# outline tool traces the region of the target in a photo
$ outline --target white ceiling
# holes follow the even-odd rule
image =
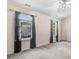
[[[30,5],[29,9],[30,8],[33,10],[37,10],[38,11],[46,14],[53,17],[53,16],[64,17],[70,16],[71,12],[70,14],[70,8],[63,9],[59,8],[59,0],[8,0],[8,3],[15,4],[17,4],[24,7],[29,7],[24,5],[26,4]]]

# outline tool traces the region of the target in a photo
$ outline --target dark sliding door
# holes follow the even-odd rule
[[[50,43],[53,43],[53,22],[54,21],[50,20]]]

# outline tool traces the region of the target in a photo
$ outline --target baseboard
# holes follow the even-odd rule
[[[70,42],[72,41],[64,40],[59,40],[59,42]]]

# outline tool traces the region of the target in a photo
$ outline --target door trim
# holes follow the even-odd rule
[[[58,42],[58,21],[56,21],[57,25],[57,30],[56,28],[57,31],[56,42]]]
[[[19,21],[18,16],[20,12],[15,11],[15,34],[14,47],[14,53],[17,53],[21,51],[21,39],[19,39],[19,28],[18,24],[19,26]]]
[[[30,47],[31,49],[36,48],[36,29],[35,24],[35,20],[33,15],[30,15],[33,17],[32,24],[32,39],[30,41]]]

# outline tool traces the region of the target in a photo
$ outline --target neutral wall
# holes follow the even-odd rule
[[[59,18],[58,23],[58,41],[62,40],[61,39],[61,20]]]
[[[27,40],[23,40],[21,44],[22,44],[22,48],[21,46],[22,51],[26,50],[30,48],[30,40],[25,41]]]
[[[42,14],[38,15],[41,16],[36,18],[38,20],[35,21],[36,25],[36,36],[37,34],[36,39],[36,46],[38,47],[44,45],[49,44],[50,36],[50,18],[44,15],[40,15]]]
[[[14,22],[14,17],[15,13],[11,11],[8,10],[7,19],[7,52],[8,54],[12,54],[14,51],[14,33],[15,35],[14,29],[14,25],[15,27]]]
[[[66,40],[71,41],[71,18],[69,17],[66,18],[61,20],[61,40]]]
[[[12,5],[8,5],[8,9],[10,9],[14,10],[28,14],[37,16],[35,18],[35,22],[36,26],[35,24],[36,28],[36,46],[38,47],[44,45],[49,44],[50,36],[50,19],[52,18],[44,14],[31,10],[26,8],[26,9],[22,7]],[[7,24],[8,29],[7,34],[8,32],[8,36],[7,43],[8,41],[7,48],[7,54],[13,54],[14,52],[14,24],[15,26],[14,19],[15,21],[14,17],[15,19],[14,15],[15,15],[14,11],[10,11],[8,10],[8,20],[7,18],[8,26]],[[27,41],[22,41],[22,50],[29,49],[30,47],[30,40],[25,40]]]

